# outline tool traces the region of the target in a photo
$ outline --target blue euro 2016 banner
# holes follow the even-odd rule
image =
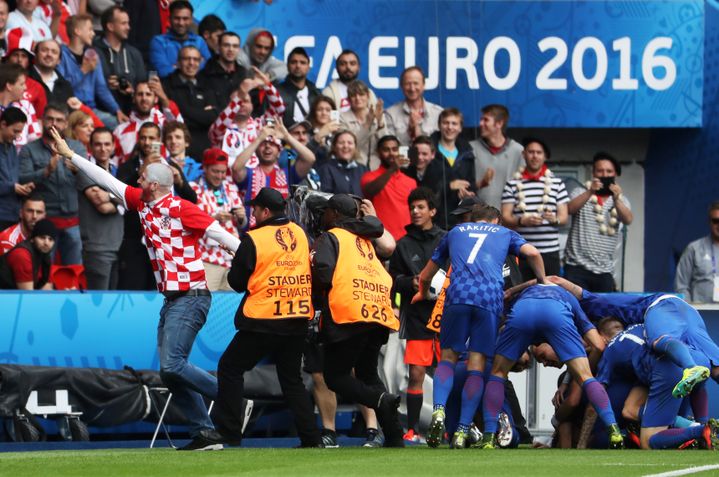
[[[334,75],[334,60],[343,48],[355,50],[362,60],[361,76],[389,105],[402,99],[398,78],[405,66],[420,65],[425,71],[428,100],[446,106],[457,106],[465,113],[465,124],[478,124],[481,106],[499,102],[510,107],[513,127],[701,127],[702,115],[704,28],[704,4],[701,0],[635,1],[523,1],[411,0],[275,0],[270,6],[261,1],[235,0],[194,0],[196,19],[213,12],[244,39],[252,28],[262,27],[271,31],[278,41],[275,56],[282,59],[296,46],[305,46],[313,61],[310,76],[322,88]]]

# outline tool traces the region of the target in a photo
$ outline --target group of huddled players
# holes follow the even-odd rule
[[[447,438],[451,448],[478,447],[484,449],[517,446],[519,441],[505,393],[509,371],[525,368],[529,352],[546,365],[567,365],[567,372],[554,399],[559,442],[566,446],[623,448],[628,445],[645,449],[693,448],[712,449],[719,444],[719,422],[708,416],[707,378],[719,380],[719,348],[712,340],[699,313],[678,296],[667,294],[593,294],[562,278],[545,275],[541,254],[517,233],[499,225],[500,213],[496,208],[480,204],[442,239],[419,277],[419,289],[412,302],[428,298],[433,277],[440,268],[450,266],[442,292],[444,301],[440,326],[441,359],[434,374],[434,408],[426,442],[431,447],[439,447]],[[502,269],[508,255],[522,256],[529,264],[537,278],[504,291]],[[484,426],[482,432],[477,432],[475,424]]]

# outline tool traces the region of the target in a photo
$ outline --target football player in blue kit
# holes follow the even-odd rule
[[[690,395],[690,402],[695,421],[703,425],[691,426],[690,421],[678,416],[683,400],[674,398],[671,391],[682,374],[682,369],[667,357],[661,357],[654,353],[645,341],[646,332],[645,325],[639,324],[632,326],[616,335],[607,346],[598,367],[597,380],[610,388],[614,386],[626,387],[626,383],[643,384],[649,389],[646,402],[640,411],[639,418],[641,422],[640,445],[642,449],[673,449],[683,447],[695,440],[701,448],[712,449],[719,445],[717,421],[708,417],[708,399],[704,382],[696,383]],[[701,365],[709,365],[709,360],[703,352],[689,345],[689,351],[695,362]]]
[[[676,398],[687,396],[696,385],[704,381],[712,374],[713,379],[719,380],[719,347],[709,336],[703,320],[697,311],[682,299],[674,295],[661,293],[645,295],[622,293],[615,293],[604,295],[594,294],[560,277],[551,277],[551,281],[565,288],[578,298],[582,307],[589,319],[595,322],[607,316],[617,317],[626,327],[636,324],[644,324],[646,341],[652,350],[660,356],[666,356],[684,371],[670,393]],[[690,351],[690,346],[703,351],[708,359],[707,366],[698,364]]]
[[[623,448],[623,439],[606,392],[603,386],[593,377],[583,343],[582,336],[593,349],[589,352],[597,356],[604,348],[605,344],[594,326],[587,318],[575,297],[559,286],[538,284],[527,288],[519,294],[511,305],[504,328],[500,331],[496,346],[493,368],[487,383],[483,402],[484,434],[480,447],[487,449],[496,449],[497,417],[504,401],[504,387],[509,371],[530,344],[549,342],[561,362],[565,363],[574,379],[578,382],[607,429],[610,448]]]
[[[430,447],[439,447],[445,431],[445,408],[448,396],[453,386],[454,370],[460,353],[468,350],[467,377],[462,394],[462,404],[458,428],[452,438],[451,447],[459,449],[464,448],[473,416],[480,403],[484,386],[483,375],[487,356],[493,356],[498,322],[503,309],[503,265],[508,253],[526,257],[539,281],[543,282],[545,277],[543,261],[537,249],[526,241],[517,233],[498,224],[500,213],[496,208],[480,203],[472,208],[472,222],[459,223],[443,237],[430,260],[420,274],[420,287],[413,299],[413,303],[428,297],[431,280],[440,267],[449,261],[452,268],[452,279],[446,293],[446,298],[440,330],[441,359],[435,371],[433,392],[434,410],[426,441]]]

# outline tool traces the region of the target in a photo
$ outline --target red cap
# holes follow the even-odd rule
[[[228,157],[227,153],[218,148],[209,148],[204,151],[203,156],[203,166],[210,166],[219,164],[224,165],[228,165]]]

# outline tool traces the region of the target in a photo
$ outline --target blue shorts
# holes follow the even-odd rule
[[[497,315],[482,308],[470,305],[445,305],[440,330],[440,349],[451,349],[458,353],[467,351],[482,353],[485,357],[494,355],[497,325]]]
[[[672,397],[672,390],[681,379],[684,371],[667,357],[663,357],[654,359],[652,365],[648,398],[644,408],[641,425],[642,428],[653,427],[671,426],[680,412],[683,400]],[[708,365],[708,359],[702,353],[691,349],[691,353],[698,365]],[[699,389],[705,385],[704,381],[694,388]]]
[[[679,297],[665,299],[648,309],[645,315],[645,336],[648,344],[652,346],[656,340],[663,336],[668,336],[693,346],[697,349],[702,350],[713,366],[719,365],[719,346],[710,338],[703,320],[698,311]]]
[[[507,322],[499,335],[495,353],[513,361],[518,360],[530,344],[535,344],[547,342],[551,345],[562,363],[578,357],[586,357],[586,353],[579,334],[573,321],[571,310],[563,303],[548,299],[536,299],[528,298],[517,301],[509,314]]]

